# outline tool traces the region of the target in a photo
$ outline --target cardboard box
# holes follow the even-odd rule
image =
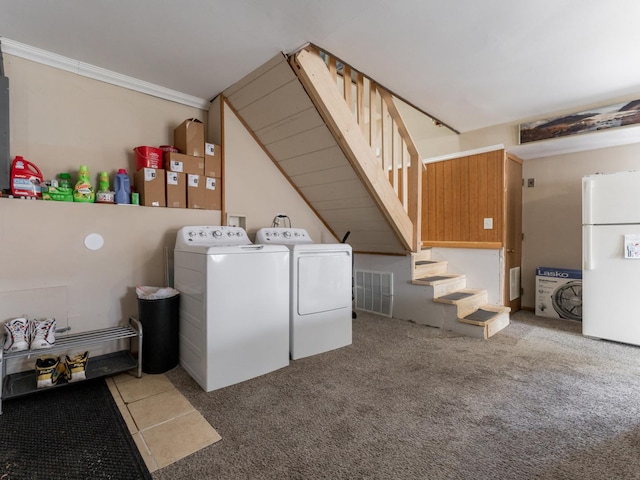
[[[576,320],[582,320],[582,270],[561,269],[545,267],[538,267],[536,270],[536,299],[535,314],[538,316]]]
[[[204,157],[199,157],[171,152],[164,152],[165,170],[180,173],[199,175],[204,175],[205,165],[205,161]]]
[[[205,145],[205,157],[204,175],[207,177],[222,178],[222,157],[221,146],[215,144],[207,143]]]
[[[205,209],[205,177],[199,175],[187,174],[187,208],[192,209]]]
[[[174,146],[183,154],[201,157],[204,157],[204,125],[200,120],[193,118],[192,119],[188,119],[174,129]]]
[[[205,199],[204,203],[206,209],[213,210],[221,210],[222,207],[221,178],[205,177]]]
[[[167,171],[166,174],[166,206],[172,208],[186,208],[186,174],[182,173]]]
[[[136,191],[140,197],[140,205],[147,206],[162,207],[166,207],[165,190],[165,170],[149,168],[144,168],[137,171],[134,175],[134,184]]]

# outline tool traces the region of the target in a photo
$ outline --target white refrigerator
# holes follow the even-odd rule
[[[583,177],[582,204],[583,254],[582,325],[583,335],[640,346],[640,171],[607,174],[597,174]]]

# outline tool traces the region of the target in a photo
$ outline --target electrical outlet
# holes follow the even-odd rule
[[[530,187],[535,187],[535,178],[529,178],[527,181],[527,186]]]
[[[484,229],[493,229],[493,218],[484,218]]]

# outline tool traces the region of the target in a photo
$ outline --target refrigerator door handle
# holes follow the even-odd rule
[[[584,225],[583,228],[583,266],[584,270],[594,270],[592,248],[592,235],[593,225]]]
[[[583,225],[589,225],[593,223],[592,218],[592,206],[593,186],[593,182],[591,179],[585,178],[583,182]]]

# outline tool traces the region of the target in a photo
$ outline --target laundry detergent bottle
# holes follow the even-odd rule
[[[95,200],[95,192],[90,180],[88,168],[86,165],[81,165],[78,174],[78,179],[73,192],[73,198],[74,202],[93,203]]]
[[[130,180],[127,174],[126,169],[119,169],[114,179],[115,199],[115,204],[131,204],[131,193]]]
[[[114,192],[110,191],[109,177],[107,172],[103,170],[100,174],[98,186],[98,190],[96,194],[95,201],[97,203],[114,203]]]

